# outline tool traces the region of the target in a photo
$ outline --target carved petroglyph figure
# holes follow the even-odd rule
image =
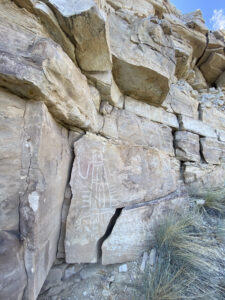
[[[83,181],[82,198],[82,208],[103,209],[112,207],[112,197],[111,193],[113,193],[113,187],[110,188],[109,179],[109,171],[107,166],[104,162],[103,154],[104,150],[102,152],[97,150],[92,153],[92,159],[87,163],[86,168],[82,168],[82,164],[80,160],[77,161],[78,165],[78,173],[80,177]]]

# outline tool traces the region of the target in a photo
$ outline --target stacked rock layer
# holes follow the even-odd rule
[[[0,299],[20,299],[31,300],[36,299],[55,260],[60,259],[69,264],[89,263],[115,264],[134,260],[151,246],[155,224],[165,216],[169,210],[183,210],[188,200],[187,192],[200,197],[206,190],[225,189],[225,31],[212,32],[207,29],[200,10],[183,15],[166,0],[42,0],[2,0],[0,4],[0,220]]]

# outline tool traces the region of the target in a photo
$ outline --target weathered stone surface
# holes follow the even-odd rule
[[[118,86],[123,93],[137,99],[150,103],[160,105],[165,98],[169,90],[169,78],[175,73],[175,53],[170,35],[164,33],[163,28],[160,24],[160,20],[155,19],[152,21],[151,17],[142,19],[135,18],[131,23],[127,21],[117,14],[112,13],[109,17],[111,50],[113,55],[113,72],[114,78]]]
[[[205,22],[203,18],[202,13],[200,9],[197,9],[196,11],[182,15],[182,20],[186,23],[187,27],[188,27],[197,31],[201,33],[205,34],[208,32],[208,28],[205,26]]]
[[[145,118],[139,117],[132,113],[128,112],[124,110],[120,110],[114,109],[110,115],[106,115],[104,119],[104,125],[101,131],[101,134],[107,137],[116,139],[120,139],[130,145],[137,145],[156,148],[173,156],[174,156],[173,142],[173,138],[172,131],[168,126],[155,123]]]
[[[200,67],[200,69],[204,76],[207,82],[210,84],[214,83],[219,77],[223,72],[225,68],[225,56],[222,54],[218,54],[220,53],[212,52],[209,57]]]
[[[0,251],[2,252],[4,261],[0,278],[3,282],[0,293],[4,295],[10,295],[11,299],[21,299],[24,292],[24,299],[36,299],[41,287],[50,268],[55,259],[60,228],[61,210],[71,155],[69,147],[67,130],[58,125],[51,117],[43,103],[23,100],[1,88],[0,95],[1,104],[0,111],[1,145],[0,149],[1,169],[0,183],[1,189],[0,197],[1,215],[0,222],[1,238]]]
[[[207,61],[207,60],[210,56],[210,55],[214,53],[223,54],[224,43],[224,39],[223,41],[216,37],[214,32],[209,31],[207,37],[207,46],[203,54],[199,60],[198,59],[197,65],[200,66]]]
[[[223,190],[225,187],[225,165],[223,164],[218,166],[206,164],[197,164],[197,165],[193,163],[185,163],[184,176],[184,180],[188,189],[190,194],[195,195],[200,195],[205,192],[210,191],[212,192],[213,189],[219,189]]]
[[[200,151],[199,136],[190,132],[182,131],[178,131],[176,132],[175,133],[175,149],[176,157],[179,159],[183,161],[192,161],[199,162],[200,160]]]
[[[179,128],[179,124],[177,119],[175,115],[171,113],[166,111],[162,108],[158,108],[136,100],[131,98],[132,97],[125,97],[125,109],[138,115],[139,116],[144,117],[150,120],[167,125],[173,128]]]
[[[8,299],[12,300],[17,299],[22,299],[23,292],[26,284],[26,276],[24,268],[23,255],[23,244],[20,240],[19,225],[19,216],[18,209],[20,200],[19,195],[21,180],[20,175],[21,165],[23,125],[24,121],[23,119],[25,108],[25,102],[17,96],[13,95],[2,89],[0,91],[0,176],[0,254],[0,299]]]
[[[65,189],[69,174],[69,166],[71,158],[71,154],[68,142],[68,132],[54,121],[43,103],[35,102],[27,102],[24,120],[24,136],[22,160],[22,168],[21,172],[22,180],[21,186],[23,190],[20,197],[20,231],[25,240],[24,260],[28,281],[25,293],[25,299],[34,299],[36,298],[47,275],[56,257],[57,247],[59,237],[61,213]]]
[[[172,36],[174,46],[175,50],[176,64],[176,69],[175,74],[178,79],[185,78],[187,77],[190,67],[192,59],[193,49],[189,43],[183,40]]]
[[[225,70],[218,78],[216,82],[216,86],[218,87],[225,88]]]
[[[0,230],[18,230],[19,217],[18,212],[19,200],[20,180],[21,162],[22,148],[21,150],[24,119],[23,119],[25,108],[25,101],[16,96],[11,94],[4,89],[0,89],[0,137],[1,135],[0,142],[0,184],[1,188],[0,199]]]
[[[185,197],[175,196],[170,196],[150,204],[148,205],[143,205],[131,208],[124,208],[116,223],[110,236],[105,241],[102,246],[102,264],[112,264],[132,261],[138,258],[143,252],[148,250],[153,242],[155,227],[160,220],[163,220],[165,214],[170,210],[178,211],[184,209]]]
[[[202,73],[197,66],[195,66],[194,71],[194,75],[193,79],[189,80],[189,82],[193,88],[197,90],[206,89],[208,86],[204,77]]]
[[[60,1],[58,0],[49,0],[47,1],[51,6],[56,14],[60,24],[66,33],[75,41],[76,49],[76,57],[81,68],[86,71],[106,71],[111,70],[111,57],[108,45],[108,35],[106,21],[106,16],[102,10],[101,11],[94,0],[73,1],[69,0]]]
[[[44,101],[55,118],[65,124],[72,126],[78,126],[84,128],[91,128],[95,131],[98,126],[96,112],[87,83],[86,79],[81,73],[68,56],[62,51],[61,47],[51,40],[37,19],[26,11],[19,8],[14,4],[4,1],[0,5],[0,38],[1,42],[0,47],[0,85],[5,87],[18,94],[30,99]],[[12,23],[17,26],[11,26]]]
[[[101,100],[104,101],[108,101],[114,106],[119,108],[123,108],[124,101],[124,97],[120,91],[114,80],[111,72],[93,72],[91,73],[86,73],[86,75],[89,80],[97,88],[101,95]]]
[[[15,231],[7,231],[1,230],[0,233],[0,299],[17,300],[22,300],[24,291],[26,284],[27,279],[26,274],[24,267],[23,256],[23,245],[22,241],[20,241],[18,233]]]
[[[201,151],[206,162],[210,164],[220,164],[222,159],[225,157],[225,143],[220,142],[215,139],[207,138],[202,138],[200,139],[201,147]]]
[[[117,10],[120,9],[124,9],[132,11],[132,13],[140,17],[146,17],[150,15],[154,15],[155,11],[154,6],[147,0],[107,0],[107,1],[113,8]]]
[[[202,33],[195,30],[187,27],[186,25],[185,27],[185,22],[181,20],[181,18],[173,14],[165,13],[163,15],[165,19],[169,21],[172,31],[173,36],[178,39],[185,41],[193,48],[193,54],[192,58],[197,60],[197,59],[201,57],[206,47],[206,36]]]
[[[170,88],[170,91],[166,99],[163,104],[163,106],[165,105],[170,107],[172,111],[176,114],[181,114],[190,117],[194,119],[198,119],[198,107],[199,103],[196,99],[192,97],[190,93],[187,92],[185,88],[184,88],[178,84],[172,84]]]
[[[225,131],[225,114],[214,107],[211,107],[209,108],[201,106],[200,109],[200,117],[203,122],[208,124],[212,127],[218,130],[222,130]]]
[[[199,120],[195,120],[185,116],[180,115],[182,116],[179,116],[180,130],[183,130],[192,132],[200,135],[201,136],[216,138],[217,136],[215,129],[206,123]]]
[[[74,144],[75,150],[75,159],[72,172],[71,184],[73,197],[71,203],[67,220],[66,237],[65,243],[66,261],[70,263],[79,262],[97,262],[98,242],[105,233],[110,220],[115,213],[115,209],[136,203],[148,201],[167,195],[177,189],[179,173],[179,162],[175,159],[155,149],[147,149],[143,147],[114,144],[98,136],[87,134]]]
[[[35,0],[14,0],[14,2],[18,5],[23,8],[25,8],[29,11],[37,15],[41,20],[41,21],[49,35],[54,41],[60,45],[68,56],[72,59],[74,63],[76,63],[75,52],[75,48],[71,41],[67,38],[65,34],[59,25],[57,20],[52,10],[43,1]]]

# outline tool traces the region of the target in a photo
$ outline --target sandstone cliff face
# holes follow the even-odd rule
[[[0,207],[0,299],[36,299],[54,262],[60,259],[64,264],[89,263],[115,264],[134,260],[150,247],[156,221],[161,220],[168,210],[182,210],[188,200],[186,190],[195,195],[200,195],[208,189],[225,189],[225,45],[223,31],[211,32],[206,28],[200,11],[183,15],[166,0],[141,0],[135,1],[113,0],[42,0],[2,0],[0,6]]]

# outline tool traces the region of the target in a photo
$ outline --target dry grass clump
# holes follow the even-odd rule
[[[204,208],[210,212],[214,212],[218,214],[218,216],[223,217],[225,216],[225,197],[224,193],[218,192],[208,192],[204,198],[205,202],[204,204]]]
[[[185,212],[181,215],[168,214],[163,223],[158,224],[155,234],[155,245],[158,255],[157,261],[154,272],[151,274],[146,295],[146,300],[169,300],[190,299],[219,300],[225,299],[224,264],[224,254],[220,243],[224,237],[225,227],[224,229],[225,221],[220,219],[221,223],[217,221],[216,225],[207,222],[207,211],[201,212],[195,208]],[[210,209],[216,209],[222,216],[225,211],[222,205],[215,205],[210,199],[210,202],[204,202],[211,205]]]

